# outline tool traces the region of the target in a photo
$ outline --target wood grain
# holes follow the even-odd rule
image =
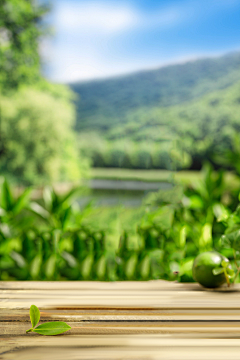
[[[90,282],[0,282],[0,359],[4,360],[11,359],[26,360],[51,358],[51,360],[98,359],[134,359],[138,360],[161,359],[240,359],[240,290],[239,285],[232,289],[224,288],[220,291],[207,291],[196,284],[182,284],[157,280],[146,282],[120,282],[112,283]],[[50,321],[65,321],[73,328],[61,336],[46,337],[33,333],[26,334],[26,329],[31,327],[29,316],[29,307],[33,304],[37,305],[41,313],[41,322]]]

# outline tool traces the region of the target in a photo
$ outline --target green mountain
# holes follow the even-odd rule
[[[79,96],[77,101],[78,117],[76,126],[76,130],[95,130],[104,132],[120,124],[129,123],[129,113],[136,110],[144,108],[145,112],[154,107],[168,107],[194,100],[214,91],[227,88],[240,80],[240,53],[236,52],[221,57],[204,59],[189,62],[182,64],[174,65],[163,67],[157,70],[145,71],[130,75],[102,80],[69,84],[73,91]]]
[[[199,99],[168,107],[140,107],[136,110],[128,111],[127,122],[101,132],[86,130],[79,135],[79,147],[83,153],[92,159],[93,166],[98,167],[147,168],[166,169],[179,169],[183,168],[200,169],[204,161],[209,160],[216,166],[222,165],[226,152],[233,151],[233,141],[239,145],[240,122],[240,80],[237,83],[226,88],[203,96]],[[228,169],[235,163],[223,163]],[[216,160],[217,156],[220,162]]]

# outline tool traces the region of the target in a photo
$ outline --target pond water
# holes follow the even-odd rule
[[[78,201],[80,205],[85,205],[92,200],[96,206],[110,206],[123,205],[127,207],[137,207],[141,205],[143,199],[149,192],[156,191],[161,190],[159,189],[166,190],[172,188],[172,184],[165,182],[151,182],[123,180],[113,180],[93,179],[85,184],[87,189],[86,194],[81,196]]]

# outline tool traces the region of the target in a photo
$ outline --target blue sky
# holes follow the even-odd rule
[[[52,80],[58,82],[67,82],[82,81],[119,75],[141,70],[157,68],[163,65],[185,61],[208,56],[217,56],[231,51],[240,50],[240,0],[109,0],[52,0],[52,11],[48,18],[48,22],[54,29],[54,36],[42,42],[41,50],[45,64],[45,74]]]

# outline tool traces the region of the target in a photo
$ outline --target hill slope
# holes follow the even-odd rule
[[[142,107],[128,113],[126,123],[111,128],[103,133],[86,131],[80,135],[80,146],[83,152],[92,158],[93,165],[97,167],[154,168],[166,169],[179,168],[186,168],[199,169],[206,159],[213,161],[213,154],[223,154],[232,147],[232,140],[240,131],[240,80],[236,83],[224,89],[213,92],[202,97],[182,104],[169,107]]]
[[[128,116],[129,112],[140,108],[167,107],[195,99],[219,89],[223,89],[231,85],[240,80],[240,53],[232,53],[221,57],[205,59],[164,67],[157,70],[146,71],[126,76],[104,80],[70,84],[70,87],[80,96],[77,102],[78,116],[76,127],[77,130],[102,130],[103,132],[121,123],[128,122]]]

